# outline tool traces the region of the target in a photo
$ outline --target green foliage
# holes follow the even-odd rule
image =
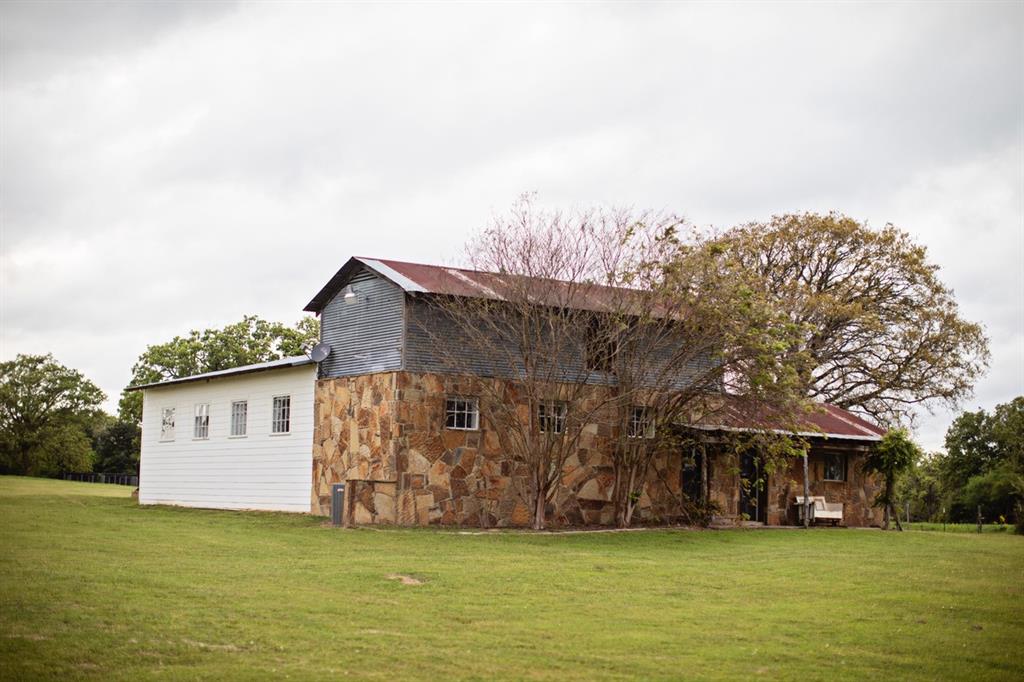
[[[99,406],[105,398],[104,393],[78,371],[64,366],[48,355],[18,355],[14,360],[0,363],[0,471],[31,475],[51,475],[65,471],[86,471],[90,470],[93,454],[88,434],[102,418]]]
[[[132,473],[138,471],[140,446],[140,428],[137,424],[111,418],[94,438],[94,448],[96,457],[93,467],[94,471],[104,473]]]
[[[908,234],[890,225],[878,230],[838,213],[777,215],[767,222],[743,225],[727,232],[718,241],[743,267],[764,277],[764,288],[802,333],[801,357],[793,356],[808,395],[873,417],[882,423],[895,424],[905,421],[920,404],[936,403],[955,404],[968,394],[989,360],[988,342],[980,326],[962,318],[951,290],[938,279],[938,267],[928,262],[925,247],[915,244]]]
[[[943,507],[943,488],[940,476],[939,464],[941,455],[935,454],[924,457],[897,479],[895,497],[901,510],[904,504],[909,503],[911,518],[915,520],[930,521],[940,521]]]
[[[303,317],[293,328],[280,323],[266,321],[256,316],[245,316],[242,320],[219,329],[191,330],[187,336],[177,336],[167,342],[148,346],[132,368],[131,386],[274,360],[303,354],[304,345],[319,339],[319,321],[313,317]],[[122,421],[140,424],[142,415],[142,397],[140,393],[124,391],[119,402],[119,416]]]
[[[899,476],[910,469],[923,455],[922,451],[910,438],[905,429],[890,429],[881,441],[870,450],[864,459],[863,468],[866,473],[880,475],[883,480],[881,489],[875,501],[875,505],[883,507],[886,514],[885,527],[888,527],[889,514],[895,502],[896,482]]]
[[[1024,486],[1020,483],[1024,478],[1024,397],[1017,397],[1007,403],[998,405],[990,414],[983,410],[963,413],[952,424],[946,434],[947,454],[938,460],[938,469],[944,493],[944,503],[947,509],[948,520],[970,522],[975,520],[979,504],[985,518],[990,520],[1001,514],[1021,522],[1018,503],[1024,502]]]

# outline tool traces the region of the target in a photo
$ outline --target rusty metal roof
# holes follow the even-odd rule
[[[503,300],[502,290],[507,290],[512,283],[519,289],[525,281],[530,287],[529,295],[541,304],[598,311],[606,311],[615,307],[614,299],[631,290],[598,285],[575,285],[555,279],[533,278],[460,268],[363,257],[354,257],[348,260],[305,307],[305,311],[319,313],[362,265],[411,294],[427,294]]]
[[[778,422],[766,414],[758,414],[756,409],[736,403],[726,403],[725,406],[697,423],[688,426],[703,430],[713,430],[784,433],[807,437],[868,441],[880,441],[886,432],[886,429],[872,423],[843,408],[825,403],[816,403],[813,410],[802,417],[795,430],[780,428]]]

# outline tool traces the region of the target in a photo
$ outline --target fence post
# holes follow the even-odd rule
[[[978,505],[977,510],[977,532],[982,534],[982,518],[981,505]]]

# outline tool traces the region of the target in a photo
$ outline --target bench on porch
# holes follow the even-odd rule
[[[810,508],[810,521],[813,523],[819,520],[826,521],[831,521],[833,526],[838,525],[843,520],[843,503],[830,503],[822,496],[809,496]],[[796,496],[795,501],[798,511],[798,518],[801,523],[803,522],[804,514],[808,507],[804,503],[804,496]]]

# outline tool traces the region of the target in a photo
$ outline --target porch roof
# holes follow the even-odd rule
[[[825,403],[817,403],[812,411],[802,417],[796,430],[780,428],[778,422],[765,414],[754,414],[750,408],[742,406],[737,403],[728,403],[705,419],[687,426],[701,430],[712,431],[767,432],[817,438],[836,439],[876,442],[881,440],[887,430],[840,407]]]

